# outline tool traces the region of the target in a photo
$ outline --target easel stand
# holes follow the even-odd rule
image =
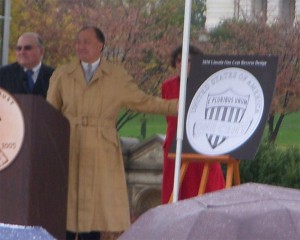
[[[196,161],[194,162],[204,163],[204,166],[201,179],[199,188],[198,195],[201,195],[205,193],[210,166],[211,164],[216,162],[227,165],[226,180],[226,188],[231,188],[233,181],[236,186],[240,184],[239,161],[239,160],[232,158],[228,155],[216,156],[208,156],[196,154],[182,154],[181,162],[182,162],[180,171],[179,188],[181,187],[182,182],[185,175],[190,161]],[[176,154],[171,152],[167,157],[175,159]],[[173,191],[168,202],[171,203],[173,199]]]

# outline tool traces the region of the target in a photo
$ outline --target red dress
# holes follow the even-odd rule
[[[163,145],[164,155],[163,177],[162,190],[162,203],[168,203],[171,194],[173,190],[175,160],[167,157],[173,140],[176,136],[177,124],[177,117],[171,116],[166,116],[167,124],[166,138]],[[182,183],[181,187],[179,191],[179,200],[190,198],[198,195],[198,192],[203,169],[204,164],[202,163],[190,162],[185,176]],[[210,192],[221,189],[225,188],[225,182],[220,163],[213,163],[210,167],[207,184],[205,192]],[[163,81],[162,88],[162,98],[167,99],[175,99],[179,98],[179,94],[180,82],[179,76]]]

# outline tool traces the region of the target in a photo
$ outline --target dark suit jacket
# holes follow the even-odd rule
[[[39,72],[38,77],[33,89],[33,91],[31,94],[29,91],[26,78],[26,75],[23,68],[16,61],[16,63],[5,65],[0,68],[0,87],[4,89],[13,94],[30,94],[41,95],[46,97],[49,84],[49,80],[54,70],[54,69],[44,64],[42,64]]]

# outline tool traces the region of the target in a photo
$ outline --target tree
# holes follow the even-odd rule
[[[85,8],[85,11],[73,9],[73,14],[75,17],[79,13],[82,21],[86,23],[93,22],[101,22],[101,27],[106,34],[108,40],[106,46],[105,58],[113,62],[119,62],[124,63],[130,73],[135,78],[142,89],[147,92],[156,95],[158,94],[158,88],[162,80],[170,74],[169,64],[166,63],[172,48],[176,45],[181,42],[183,26],[183,22],[179,21],[183,19],[182,8],[182,1],[166,1],[147,1],[147,5],[142,1],[132,0],[121,3],[118,1],[101,2],[101,14],[95,10],[95,5],[90,8]],[[117,128],[120,129],[128,121],[139,114],[128,110],[118,119]],[[192,33],[195,39],[196,33],[194,25]]]
[[[209,48],[211,53],[226,54],[270,55],[275,55],[279,57],[276,85],[271,108],[268,120],[268,142],[274,143],[278,134],[280,127],[285,116],[300,109],[300,99],[299,101],[300,92],[300,27],[299,23],[291,26],[281,23],[276,23],[270,26],[256,18],[256,21],[236,20],[227,20],[209,34]]]
[[[15,61],[14,48],[18,38],[23,32],[29,31],[38,32],[43,38],[46,49],[44,60],[46,63],[55,67],[70,60],[74,54],[73,42],[75,34],[78,28],[73,22],[73,18],[67,8],[57,0],[41,0],[37,1],[31,0],[14,0],[12,3],[12,9],[11,13],[12,17],[11,23],[10,52],[9,58],[10,62]]]
[[[53,66],[57,66],[70,60],[74,55],[73,42],[78,29],[87,24],[97,25],[104,31],[107,40],[104,55],[111,62],[124,64],[127,69],[142,89],[151,94],[158,95],[161,81],[173,73],[169,65],[169,56],[172,49],[182,41],[184,11],[184,1],[178,0],[149,0],[145,1],[137,0],[43,0],[16,0],[13,4],[13,13],[11,47],[12,50],[17,38],[23,31],[35,31],[41,34],[46,44],[46,51],[45,62]],[[197,43],[199,30],[204,23],[205,0],[194,0],[193,5],[191,35],[191,40]],[[128,110],[119,120],[117,128],[120,129],[129,120],[138,114]]]

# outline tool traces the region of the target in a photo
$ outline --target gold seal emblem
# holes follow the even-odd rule
[[[24,118],[20,107],[13,96],[9,93],[1,88],[0,89],[0,172],[7,167],[13,162],[20,150],[22,146],[24,138],[25,127]]]

